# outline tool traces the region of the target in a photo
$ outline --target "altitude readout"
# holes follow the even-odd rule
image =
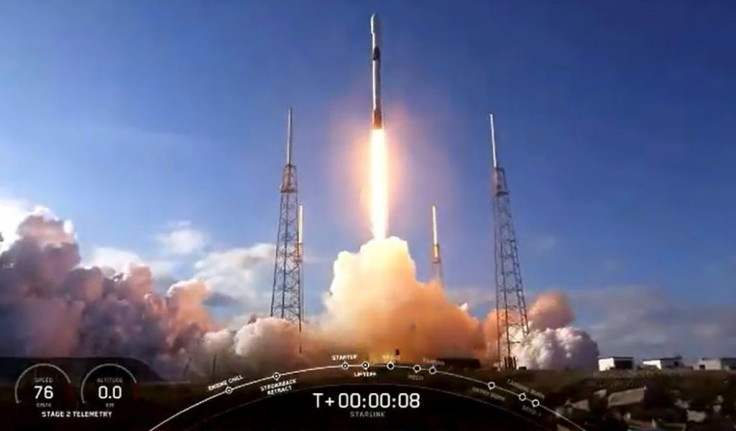
[[[118,407],[122,404],[136,400],[138,396],[138,387],[137,382],[133,374],[125,368],[119,365],[110,363],[96,367],[87,374],[83,380],[81,389],[83,402],[88,405],[100,408],[110,409]]]
[[[421,407],[421,395],[418,393],[409,393],[401,392],[396,394],[386,393],[368,393],[364,394],[360,393],[338,393],[336,397],[328,396],[321,392],[313,392],[316,408],[329,407],[336,407],[342,409],[416,409]]]

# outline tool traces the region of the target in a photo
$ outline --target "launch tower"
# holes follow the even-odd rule
[[[280,189],[280,208],[274,272],[274,276],[270,316],[290,320],[301,329],[303,316],[302,273],[302,241],[301,237],[302,223],[302,211],[298,201],[298,192],[296,167],[293,163],[292,154],[292,109],[289,107],[288,114],[286,163],[284,167]]]
[[[492,171],[492,182],[494,225],[494,253],[496,296],[496,320],[498,331],[497,345],[499,356],[499,364],[506,369],[516,369],[516,359],[512,353],[513,346],[520,343],[528,333],[529,328],[518,254],[516,237],[512,219],[509,190],[506,182],[505,171],[499,164],[496,144],[493,114],[490,114],[490,122],[493,164]]]

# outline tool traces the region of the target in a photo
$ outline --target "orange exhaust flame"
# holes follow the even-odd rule
[[[371,192],[370,213],[371,229],[374,238],[379,239],[386,238],[388,231],[389,208],[388,197],[388,168],[387,151],[385,139],[385,134],[383,129],[373,129],[371,134],[370,155],[370,176]]]

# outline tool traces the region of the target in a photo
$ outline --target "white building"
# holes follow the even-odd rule
[[[645,368],[668,369],[680,368],[683,367],[682,357],[678,356],[677,357],[661,358],[648,359],[642,360],[642,366]]]
[[[736,371],[736,358],[701,358],[693,368],[703,370],[731,370]]]
[[[598,369],[601,371],[605,371],[615,369],[619,370],[622,369],[634,369],[634,357],[614,356],[610,357],[604,357],[598,358]]]

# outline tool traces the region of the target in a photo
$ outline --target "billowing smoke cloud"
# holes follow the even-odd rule
[[[17,238],[0,256],[0,323],[5,331],[0,340],[0,355],[55,356],[129,356],[144,360],[166,375],[179,377],[184,369],[207,375],[216,364],[220,372],[233,367],[267,372],[326,362],[330,353],[353,352],[373,361],[380,361],[399,352],[401,361],[418,361],[425,357],[476,357],[487,363],[497,362],[495,317],[493,313],[481,321],[469,314],[467,305],[459,306],[449,299],[439,284],[419,282],[406,242],[396,238],[369,241],[356,253],[340,252],[334,264],[334,279],[324,298],[325,311],[300,332],[292,323],[269,317],[254,317],[238,328],[220,329],[213,324],[204,302],[212,293],[205,282],[194,280],[173,284],[164,295],[156,295],[150,268],[133,261],[124,272],[111,273],[96,267],[79,267],[79,251],[71,224],[57,219],[47,211],[31,214],[17,228]],[[528,310],[532,332],[515,351],[520,365],[530,368],[577,368],[590,366],[597,356],[597,345],[582,331],[568,326],[574,317],[566,298],[560,293],[542,294]]]
[[[126,273],[108,277],[97,267],[81,268],[79,251],[71,224],[55,218],[50,212],[45,210],[32,213],[17,228],[17,238],[0,256],[0,323],[4,332],[0,340],[0,356],[131,356],[144,360],[161,372],[169,374],[180,370],[187,357],[187,350],[212,326],[208,313],[201,304],[207,289],[203,284],[194,281],[175,284],[164,297],[154,294],[151,272],[148,267],[132,265]]]
[[[574,320],[574,314],[567,298],[562,292],[553,291],[540,293],[528,309],[529,333],[525,338],[519,333],[511,332],[511,339],[521,342],[513,345],[512,354],[516,359],[517,365],[529,369],[588,369],[596,366],[599,351],[597,345],[585,331],[569,326]],[[495,310],[491,310],[483,325],[487,344],[486,357],[494,361],[498,361],[497,342],[498,331]],[[517,317],[511,318],[518,321]]]
[[[572,323],[574,319],[574,314],[567,298],[564,293],[556,291],[544,292],[537,297],[535,301],[528,310],[528,315],[530,326],[530,330],[540,330],[561,328]]]
[[[357,254],[340,253],[334,265],[334,279],[325,300],[326,312],[321,322],[323,331],[330,339],[356,340],[360,349],[377,359],[386,354],[392,354],[399,348],[402,359],[419,360],[423,357],[464,356],[473,356],[484,350],[485,346],[480,322],[448,299],[439,284],[417,282],[414,262],[410,258],[407,244],[395,237],[383,240],[373,240],[364,245]]]
[[[302,347],[301,359],[317,362],[326,360],[320,353],[337,351],[356,352],[372,360],[383,360],[399,351],[401,360],[416,361],[424,357],[476,357],[489,365],[497,361],[496,340],[497,335],[495,310],[482,322],[470,315],[466,305],[458,306],[446,297],[445,292],[438,284],[417,282],[414,263],[410,257],[407,244],[397,238],[370,241],[356,253],[341,252],[334,264],[334,278],[330,289],[324,297],[325,312],[316,323],[309,326],[300,338],[294,327],[277,319],[257,319],[246,325],[234,335],[222,335],[218,346],[227,346],[238,355],[247,357],[250,365],[285,367],[294,362],[294,355]],[[539,295],[529,309],[530,333],[513,351],[519,365],[529,368],[587,368],[595,364],[598,354],[597,346],[584,331],[568,326],[575,317],[565,295],[560,292],[548,292]]]
[[[570,327],[563,327],[554,329],[534,330],[527,336],[521,345],[515,348],[513,352],[517,359],[517,365],[531,369],[590,369],[596,365],[598,354],[597,345],[586,332],[578,328]]]
[[[269,373],[273,371],[293,369],[308,362],[304,357],[305,351],[300,352],[302,345],[313,345],[313,342],[308,342],[305,334],[300,334],[297,327],[289,322],[281,319],[270,317],[254,317],[238,329],[223,329],[218,331],[206,333],[203,338],[203,342],[195,357],[194,363],[199,370],[207,369],[210,364],[216,365],[216,372],[226,372],[230,370],[244,371],[248,373]]]
[[[486,347],[480,322],[447,298],[440,286],[434,283],[422,283],[416,280],[415,266],[409,255],[407,244],[396,238],[371,241],[363,246],[358,253],[341,252],[334,264],[334,277],[331,287],[324,297],[325,312],[303,330],[301,335],[295,326],[282,320],[267,317],[253,319],[237,331],[225,330],[205,335],[205,349],[209,354],[206,359],[216,352],[221,367],[229,367],[241,357],[240,366],[261,372],[288,369],[305,363],[322,364],[328,361],[331,353],[358,353],[360,360],[383,361],[393,359],[398,349],[401,361],[419,361],[424,357],[481,356]]]
[[[62,220],[55,218],[48,209],[41,207],[37,207],[34,211],[19,224],[17,228],[17,236],[21,238],[25,238],[33,240],[39,247],[44,248],[48,246],[75,245],[76,241],[73,226],[71,222]]]
[[[560,292],[545,292],[538,297],[528,312],[530,332],[521,344],[515,348],[513,353],[517,358],[518,365],[533,369],[588,369],[596,366],[599,351],[597,345],[586,332],[580,329],[568,326],[574,321],[574,314],[566,296]]]

